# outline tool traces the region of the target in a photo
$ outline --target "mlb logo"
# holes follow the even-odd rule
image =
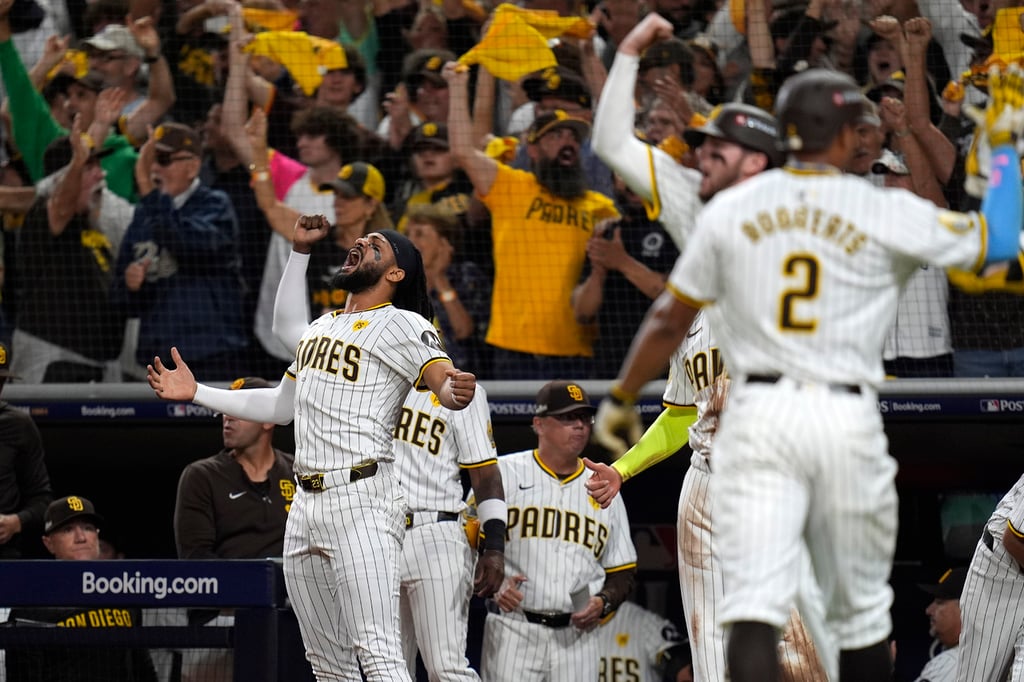
[[[995,399],[984,399],[980,401],[980,411],[989,413],[996,412],[1000,412],[1000,407],[999,400]]]
[[[176,404],[168,406],[168,412],[169,416],[174,417],[185,417],[187,413],[187,409],[186,405],[182,404]]]

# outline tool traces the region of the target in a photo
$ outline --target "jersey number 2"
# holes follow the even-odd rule
[[[783,273],[785,278],[794,282],[793,286],[785,290],[781,297],[779,309],[779,326],[783,331],[806,332],[814,332],[817,326],[817,318],[800,319],[795,310],[797,304],[814,299],[818,294],[819,264],[812,254],[804,253],[796,253],[788,256],[783,265]]]

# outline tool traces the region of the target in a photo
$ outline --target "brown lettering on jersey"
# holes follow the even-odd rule
[[[592,215],[587,211],[582,211],[572,204],[565,204],[557,202],[547,202],[541,197],[537,197],[531,203],[527,210],[525,219],[536,219],[543,222],[563,224],[578,227],[588,232],[592,230]]]
[[[582,516],[574,511],[550,507],[525,507],[509,506],[508,511],[508,523],[506,529],[506,540],[512,540],[514,536],[521,539],[530,538],[559,539],[563,541],[582,545],[592,552],[596,558],[600,557],[606,546],[610,531],[608,526],[591,517]],[[580,534],[581,517],[583,530]]]
[[[614,656],[601,657],[599,669],[599,682],[641,682],[640,669],[639,663],[635,658],[631,658]]]
[[[695,392],[699,392],[719,379],[725,372],[724,362],[718,347],[713,347],[706,351],[697,352],[691,357],[687,357],[684,362],[684,369],[687,377]]]
[[[446,422],[427,413],[413,410],[403,406],[393,435],[394,439],[403,441],[424,449],[429,453],[436,456],[440,453],[442,439],[447,429]]]
[[[310,369],[322,371],[334,375],[339,375],[349,381],[354,382],[358,381],[361,355],[361,351],[359,347],[329,336],[309,338],[300,343],[296,351],[296,361],[298,370]]]
[[[745,220],[740,222],[740,230],[749,241],[754,243],[780,233],[795,229],[809,230],[810,234],[821,237],[841,248],[848,255],[854,255],[868,242],[868,236],[851,223],[838,214],[827,214],[821,209],[801,205],[794,208],[782,206],[774,208],[774,213],[765,211],[758,213],[753,221]]]

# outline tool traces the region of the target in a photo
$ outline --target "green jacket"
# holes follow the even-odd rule
[[[55,121],[43,96],[32,84],[26,69],[12,41],[0,42],[0,73],[9,96],[9,106],[15,145],[22,156],[33,182],[37,182],[45,175],[43,169],[43,155],[47,146],[56,138],[69,133]],[[125,136],[111,133],[104,141],[103,149],[111,148],[115,151],[101,160],[101,165],[106,172],[106,182],[110,190],[132,203],[137,201],[134,178],[134,167],[138,154]]]

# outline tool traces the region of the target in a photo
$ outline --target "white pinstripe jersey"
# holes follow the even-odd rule
[[[986,523],[986,528],[998,544],[1001,540],[1009,522],[1019,531],[1024,531],[1024,476],[1021,476],[1011,489],[1005,494]]]
[[[652,147],[648,147],[650,173],[648,190],[654,200],[645,203],[650,218],[659,220],[676,245],[680,252],[684,251],[685,245],[694,228],[697,215],[703,207],[703,202],[697,197],[702,176],[699,172],[678,163],[666,153]]]
[[[922,262],[973,270],[983,255],[984,224],[977,214],[961,214],[938,209],[934,204],[900,189],[877,189],[862,178],[837,173],[813,173],[786,168],[764,172],[720,193],[704,207],[686,250],[671,273],[668,287],[695,301],[713,303],[706,317],[716,330],[732,377],[754,374],[782,374],[798,380],[877,385],[883,378],[881,354],[884,338],[893,322],[900,290]]]
[[[478,383],[475,394],[470,404],[464,410],[454,411],[443,407],[435,394],[431,392],[411,391],[406,398],[395,429],[394,446],[398,475],[405,491],[410,510],[460,511],[464,506],[460,470],[483,466],[494,463],[497,457],[489,413],[486,390]]]
[[[422,387],[422,374],[428,364],[435,361],[449,361],[430,323],[420,315],[397,308],[389,303],[353,313],[335,311],[322,316],[309,325],[298,345],[296,358],[285,374],[297,382],[295,395],[296,473],[302,474],[345,468],[371,460],[392,461],[394,428],[403,402],[411,387]]]
[[[656,682],[661,679],[656,668],[660,663],[662,654],[668,649],[685,641],[684,637],[670,621],[627,600],[620,606],[612,620],[600,626],[599,631],[601,642],[601,664],[598,682]]]
[[[954,682],[956,678],[958,665],[958,652],[956,648],[953,648],[942,651],[929,661],[923,668],[919,677],[916,682]]]
[[[541,462],[536,449],[500,456],[498,460],[509,510],[505,555],[506,575],[524,574],[528,579],[520,588],[524,594],[522,609],[543,612],[574,612],[570,594],[587,585],[592,596],[601,590],[606,573],[635,567],[637,553],[632,543],[626,509],[619,495],[607,509],[601,509],[584,488],[589,474],[580,459],[575,473],[563,480]]]
[[[702,309],[695,318],[684,340],[671,357],[668,380],[663,395],[663,402],[666,407],[696,405],[699,417],[689,428],[689,444],[694,451],[708,459],[711,454],[711,445],[719,418],[718,414],[707,415],[712,386],[720,377],[727,376],[722,357],[712,330]]]

